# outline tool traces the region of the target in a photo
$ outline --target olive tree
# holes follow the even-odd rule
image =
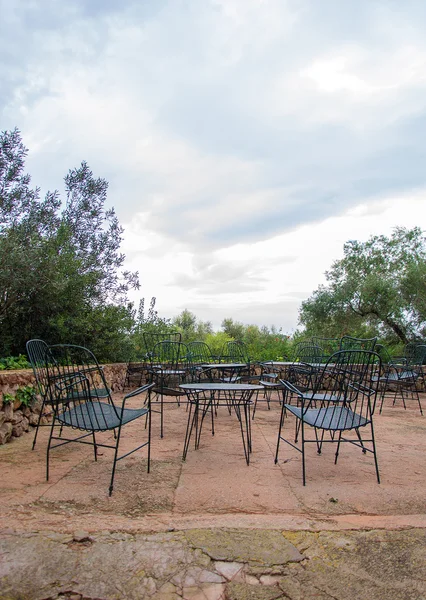
[[[334,262],[326,275],[328,285],[321,286],[302,304],[299,315],[301,324],[305,326],[308,332],[338,336],[348,332],[360,334],[375,333],[396,338],[405,343],[412,337],[425,334],[426,308],[426,240],[420,228],[408,229],[397,226],[390,237],[382,235],[370,237],[366,242],[348,241],[344,246],[344,257]]]
[[[133,314],[131,306],[123,310],[117,308],[126,304],[128,290],[139,287],[138,274],[123,270],[124,255],[119,251],[123,232],[113,209],[105,209],[108,184],[103,178],[95,178],[87,163],[83,162],[78,168],[70,170],[65,178],[65,198],[62,202],[58,191],[48,192],[42,200],[39,188],[31,188],[31,177],[23,171],[28,150],[23,146],[19,130],[0,133],[0,323],[2,334],[0,338],[0,354],[18,353],[24,350],[26,339],[37,336],[52,342],[84,343],[89,339],[91,348],[95,350],[100,341],[98,333],[101,321],[105,321],[104,331],[114,326],[126,336],[132,329],[129,319]]]

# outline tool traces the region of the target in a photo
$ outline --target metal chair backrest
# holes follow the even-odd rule
[[[383,365],[393,364],[392,363],[392,358],[388,350],[384,345],[380,344],[376,344],[375,349],[375,353],[376,351],[379,355],[381,359]]]
[[[377,337],[369,338],[357,338],[350,336],[343,336],[340,341],[340,350],[359,350],[374,351],[377,340]]]
[[[311,397],[315,403],[316,394],[326,394],[327,398],[322,404],[328,408],[344,406],[354,413],[367,419],[371,418],[375,408],[378,386],[378,378],[374,375],[380,370],[381,364],[380,356],[376,352],[361,350],[341,350],[332,355],[319,374],[315,382]]]
[[[76,429],[89,430],[106,430],[110,428],[111,410],[115,413],[116,418],[120,418],[119,412],[113,402],[105,378],[104,373],[96,358],[91,351],[84,347],[71,345],[54,345],[49,347],[47,354],[47,368],[49,376],[50,384],[56,405],[56,410],[62,414],[61,419],[66,421],[66,414],[72,415],[69,425]],[[82,405],[85,405],[85,410],[82,410]]]
[[[324,359],[324,352],[323,348],[318,345],[306,342],[302,342],[296,345],[293,357],[293,361],[297,362],[314,363],[322,363]]]
[[[173,369],[186,368],[188,361],[188,349],[185,343],[177,341],[161,341],[155,344],[149,356],[152,367],[165,367],[168,369]]]
[[[197,365],[210,364],[214,362],[214,358],[211,351],[210,347],[205,342],[199,341],[195,341],[187,343],[188,353],[188,361],[193,365]]]
[[[246,345],[243,341],[233,340],[226,343],[223,349],[221,357],[221,362],[242,363],[248,363],[249,361],[248,353]]]
[[[37,339],[31,339],[26,344],[26,349],[28,357],[32,367],[35,378],[38,391],[44,401],[47,399],[49,387],[49,383],[48,370],[46,364],[46,357],[49,347],[43,340]]]
[[[409,356],[407,356],[407,367],[411,367],[413,368],[417,367],[421,369],[425,361],[426,357],[426,345],[419,344],[415,346],[415,347]]]
[[[176,332],[143,332],[142,336],[143,338],[146,353],[149,359],[149,355],[153,350],[156,344],[165,341],[181,342],[182,337],[180,332],[174,331]]]

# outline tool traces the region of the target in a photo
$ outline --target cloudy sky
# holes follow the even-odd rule
[[[296,327],[299,305],[325,280],[324,273],[342,254],[343,243],[350,239],[366,240],[371,234],[389,234],[396,225],[426,227],[426,2],[422,0],[77,0],[0,0],[0,129],[19,128],[30,152],[26,167],[41,190],[63,189],[63,175],[86,159],[96,176],[106,177],[110,184],[108,202],[115,207],[126,234],[123,244],[128,268],[140,272],[141,290],[132,299],[156,297],[160,316],[171,317],[187,308],[219,329],[222,318],[279,327],[290,333]]]

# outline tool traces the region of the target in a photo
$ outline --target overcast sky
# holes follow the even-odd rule
[[[279,327],[290,334],[297,325],[299,305],[325,280],[324,273],[342,254],[343,243],[350,239],[366,240],[371,234],[390,234],[395,225],[426,227],[426,1],[420,0],[115,0],[0,0],[0,129],[19,128],[30,152],[27,164],[33,182],[43,189],[63,189],[63,176],[85,159],[94,172],[110,181],[108,203],[114,207],[125,230],[126,267],[140,272],[141,289],[132,299],[156,297],[160,316],[171,317],[187,308],[219,329],[222,318]]]

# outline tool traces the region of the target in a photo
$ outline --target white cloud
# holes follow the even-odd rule
[[[285,332],[295,328],[300,301],[308,298],[319,285],[326,283],[325,274],[333,262],[343,256],[343,244],[350,239],[365,241],[372,235],[390,234],[395,226],[413,227],[426,221],[426,188],[403,196],[396,196],[381,200],[368,199],[340,216],[304,226],[264,241],[230,246],[201,257],[184,251],[184,241],[180,250],[172,247],[163,254],[163,261],[158,265],[170,265],[163,272],[153,267],[156,263],[143,252],[133,253],[129,266],[141,271],[142,293],[145,297],[157,296],[160,312],[165,316],[175,316],[185,308],[192,310],[203,320],[211,320],[217,328],[224,318],[232,317],[243,322],[281,326]],[[126,233],[126,246],[129,250],[138,245],[138,236],[132,231],[130,243]],[[141,242],[146,236],[140,235]]]
[[[0,67],[2,128],[20,127],[30,151],[28,170],[43,190],[60,187],[63,175],[85,158],[96,174],[110,181],[109,199],[126,229],[124,248],[129,268],[140,270],[143,296],[156,296],[163,316],[176,314],[186,307],[218,325],[223,317],[295,327],[298,304],[324,280],[324,272],[339,255],[347,238],[365,239],[372,233],[389,233],[394,225],[417,224],[426,215],[415,189],[425,189],[424,146],[426,123],[426,77],[425,10],[422,2],[411,2],[401,10],[393,3],[270,0],[224,0],[146,3],[77,2],[67,5],[49,0],[6,4],[0,25],[0,46],[8,60]]]

